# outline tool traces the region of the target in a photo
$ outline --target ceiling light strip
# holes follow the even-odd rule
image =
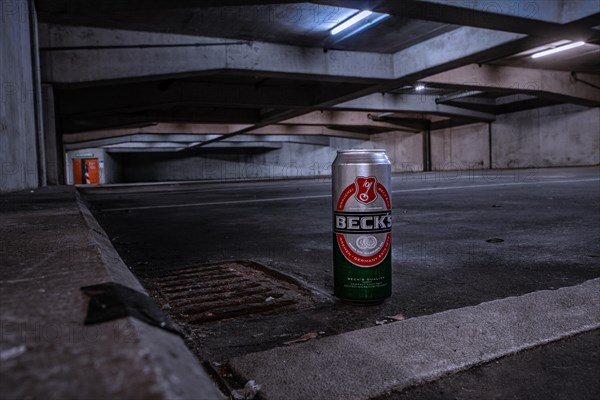
[[[533,54],[531,57],[535,59],[560,52],[578,47],[579,47],[585,44],[585,42],[581,41],[578,42],[570,43],[566,45],[561,46],[546,50]]]
[[[372,14],[372,11],[365,11],[367,10],[359,12],[352,17],[340,24],[335,27],[330,31],[331,35],[335,35],[347,29],[368,17]]]

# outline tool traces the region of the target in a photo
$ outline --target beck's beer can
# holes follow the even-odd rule
[[[332,167],[333,205],[333,236],[334,292],[337,297],[345,301],[360,303],[378,303],[390,296],[392,291],[392,243],[391,164],[383,150],[349,150],[339,151]]]

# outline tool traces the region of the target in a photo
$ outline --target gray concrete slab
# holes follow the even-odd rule
[[[79,288],[83,286],[115,281],[139,290],[144,290],[119,258],[101,229],[86,210],[76,203],[74,189],[62,187],[0,195],[0,233],[2,238],[0,280],[0,391],[3,399],[41,398],[48,399],[84,398],[89,399],[124,398],[173,399],[221,399],[213,384],[180,337],[129,317],[95,325],[84,326],[88,300]]]
[[[566,400],[597,400],[600,396],[600,381],[597,374],[600,369],[600,330],[596,330],[525,351],[510,357],[506,357],[478,367],[423,385],[409,388],[379,397],[375,400],[443,400],[450,399],[473,400],[489,399]]]
[[[254,379],[262,385],[262,395],[267,399],[363,399],[381,395],[389,391],[425,382],[529,348],[600,327],[600,278],[576,286],[550,291],[543,291],[421,317],[409,319],[391,324],[346,333],[294,346],[278,348],[264,352],[251,354],[230,360],[234,371],[245,379]]]

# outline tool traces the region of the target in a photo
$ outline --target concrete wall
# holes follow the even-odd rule
[[[501,115],[492,124],[492,168],[502,168],[595,165],[600,164],[600,109],[566,104]],[[461,170],[490,168],[489,136],[488,123],[478,123],[459,127],[433,131],[431,137],[432,170]],[[392,163],[394,172],[422,171],[422,135],[418,134],[392,132],[372,136],[373,147],[385,149]]]
[[[559,105],[498,116],[492,127],[492,150],[493,164],[495,168],[595,165],[600,164],[600,108],[590,108],[572,105]]]
[[[423,139],[421,133],[400,132],[392,132],[373,135],[371,139],[374,148],[380,148],[385,150],[392,165],[392,172],[400,172],[423,171],[423,156],[422,145]]]
[[[38,187],[37,137],[35,118],[33,73],[28,1],[13,1],[3,2],[0,11],[0,173],[0,191],[10,191]]]
[[[285,142],[280,149],[244,150],[206,149],[184,156],[177,153],[110,154],[101,149],[78,150],[66,153],[67,182],[72,184],[72,159],[80,154],[90,153],[104,162],[104,168],[101,172],[101,183],[166,181],[173,180],[222,180],[267,179],[324,176],[330,175],[330,165],[337,149],[360,148],[382,148],[386,150],[394,172],[404,172],[423,171],[422,137],[421,133],[392,132],[372,136],[370,141],[335,138],[329,138],[330,145],[308,144]],[[600,108],[589,108],[571,105],[560,105],[498,116],[497,121],[492,124],[492,168],[540,167],[549,166],[595,165],[600,163]],[[481,123],[435,131],[431,135],[433,170],[465,170],[489,168],[489,137],[488,124]]]
[[[128,154],[118,157],[122,168],[122,178],[124,182],[168,181],[173,180],[232,180],[255,179],[271,179],[326,176],[331,173],[330,167],[336,155],[336,150],[355,148],[371,148],[372,144],[368,141],[336,138],[330,138],[330,146],[310,144],[282,143],[281,149],[254,151],[242,150],[228,151],[215,149],[208,152],[195,153],[182,158],[177,154]]]
[[[113,183],[120,182],[120,177],[121,169],[119,163],[109,154],[103,149],[82,149],[80,150],[70,151],[66,153],[65,160],[65,168],[66,184],[71,185],[73,184],[73,160],[76,158],[98,158],[100,166],[100,184]]]
[[[470,125],[434,131],[431,135],[432,170],[446,170],[479,169],[489,167],[489,154],[488,123],[479,123]]]

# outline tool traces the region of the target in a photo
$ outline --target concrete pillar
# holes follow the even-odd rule
[[[431,122],[428,120],[426,129],[424,129],[422,133],[423,141],[423,172],[427,172],[432,170],[432,162],[431,139]]]
[[[39,40],[37,14],[36,8],[34,0],[28,0],[29,13],[30,46],[32,69],[32,84],[33,92],[36,144],[38,176],[38,186],[47,186],[46,161],[46,154],[44,132],[44,126],[42,112],[42,96],[41,73],[41,67],[39,49]]]
[[[489,169],[493,169],[493,150],[492,152],[493,147],[493,143],[492,126],[493,122],[489,122],[488,125],[488,167]]]
[[[39,187],[38,154],[39,149],[36,128],[34,70],[33,72],[32,54],[31,19],[28,1],[1,2],[0,13],[0,191],[11,191]]]
[[[46,180],[48,185],[58,185],[64,183],[64,167],[62,145],[60,138],[57,135],[56,117],[54,103],[54,92],[52,84],[42,84],[42,96],[43,124],[46,170]]]

